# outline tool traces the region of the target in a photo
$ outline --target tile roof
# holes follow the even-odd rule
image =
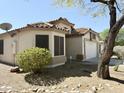
[[[65,18],[59,17],[61,18],[59,18],[55,20],[49,21],[49,23],[54,24],[57,22],[61,21],[65,21],[64,22],[71,25],[72,26],[76,25],[70,22]]]
[[[69,33],[68,32],[70,31],[65,28],[61,28],[59,27],[55,24],[53,23],[56,22],[57,22],[61,20],[67,24],[70,24],[70,26],[74,26],[74,24],[69,22],[66,18],[64,18],[60,17],[60,18],[52,21],[46,22],[41,22],[29,24],[27,24],[27,26],[15,29],[8,32],[7,32],[0,34],[0,35],[8,33],[11,34],[16,32],[17,31],[18,31],[29,28],[42,29],[55,29],[61,32]]]
[[[81,34],[87,34],[85,33],[89,32],[90,29],[84,28],[79,28],[75,30],[77,31],[77,32]]]
[[[79,28],[75,29],[75,32],[74,33],[70,33],[66,34],[66,37],[73,37],[82,36],[88,33],[89,32],[93,33],[98,34],[98,33],[94,31],[90,28]]]
[[[68,30],[63,28],[61,28],[53,24],[51,24],[47,22],[46,23],[44,22],[40,23],[36,23],[32,24],[27,24],[27,28],[28,27],[41,28],[53,28],[64,31],[64,32],[68,32]]]
[[[41,22],[43,23],[40,22],[39,23],[27,24],[27,26],[16,29],[12,30],[11,31],[0,34],[1,35],[3,35],[9,33],[11,35],[15,34],[15,33],[25,29],[29,29],[31,28],[38,29],[42,29],[40,30],[45,29],[50,29],[48,30],[52,29],[56,29],[59,33],[59,31],[64,33],[68,33],[68,30],[66,29],[60,28],[55,25],[53,25],[49,23],[45,23]]]

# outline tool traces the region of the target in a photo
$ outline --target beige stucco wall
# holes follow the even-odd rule
[[[27,31],[22,31],[17,33],[14,37],[12,37],[9,35],[4,36],[3,38],[1,36],[1,39],[5,39],[4,40],[4,55],[0,55],[0,60],[8,63],[12,63],[12,65],[15,61],[15,56],[17,53],[22,51],[28,48],[35,47],[35,36],[38,35],[49,35],[49,48],[51,52],[53,58],[57,60],[59,59],[61,59],[61,62],[58,62],[58,64],[63,62],[64,64],[66,60],[65,59],[66,59],[65,55],[65,51],[63,56],[59,56],[59,58],[57,59],[57,56],[56,58],[54,55],[54,35],[59,36],[60,36],[64,37],[64,41],[65,41],[65,34],[63,33],[56,32],[52,31],[36,30],[25,30]],[[15,46],[13,50],[13,42],[16,42],[16,48]],[[64,43],[64,48],[65,48],[65,44]],[[15,55],[13,52],[14,49]],[[55,62],[57,65],[57,61]],[[65,49],[63,50],[67,51]],[[64,57],[64,60],[63,58]]]
[[[82,45],[83,47],[82,43],[83,44],[82,40],[82,36],[78,37],[74,37],[66,38],[66,54],[67,58],[70,58],[71,55],[73,59],[75,59],[77,54],[82,54],[83,52]]]
[[[4,50],[3,51],[4,51],[4,54],[2,54],[0,55],[0,61],[6,62],[11,64],[11,63],[14,64],[15,63],[15,58],[14,57],[15,57],[15,52],[17,49],[15,49],[13,48],[13,42],[15,42],[16,39],[17,38],[17,36],[14,37],[11,37],[9,34],[7,34],[0,37],[1,40],[4,40]],[[15,50],[15,51],[14,51]]]
[[[73,59],[76,59],[76,55],[79,54],[83,54],[84,56],[84,60],[87,59],[94,58],[92,57],[97,57],[98,55],[99,48],[98,47],[98,42],[96,41],[90,41],[89,39],[90,35],[88,33],[84,36],[72,37],[66,38],[66,54],[67,58],[70,58],[71,55]]]
[[[87,33],[82,37],[85,38],[90,40],[90,33],[89,32]],[[99,38],[97,34],[96,37],[96,41],[99,41]]]
[[[83,38],[90,39],[90,33],[86,33],[83,37]]]

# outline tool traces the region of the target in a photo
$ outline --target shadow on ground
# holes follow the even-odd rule
[[[91,77],[91,73],[97,70],[97,65],[95,64],[82,64],[81,62],[77,62],[69,63],[69,62],[65,64],[66,65],[55,67],[56,68],[51,68],[47,69],[44,73],[36,74],[31,73],[26,75],[25,78],[26,81],[31,84],[34,85],[46,86],[55,85],[60,83],[66,79],[64,78],[73,77],[79,77],[84,76]]]
[[[124,80],[119,79],[114,77],[112,77],[108,80],[114,81],[119,83],[124,84]]]

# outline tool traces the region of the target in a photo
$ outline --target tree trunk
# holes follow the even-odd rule
[[[111,57],[113,53],[113,49],[115,42],[116,37],[119,31],[124,24],[124,15],[122,15],[122,16],[117,22],[115,21],[116,19],[115,18],[117,17],[113,17],[111,16],[116,16],[115,13],[116,15],[116,11],[115,7],[109,7],[110,13],[110,19],[111,17],[110,21],[111,24],[110,25],[110,30],[108,36],[105,41],[104,49],[101,57],[100,63],[98,65],[98,69],[97,73],[98,77],[105,79],[110,78],[109,69],[109,62]],[[110,11],[114,9],[115,9],[114,11]],[[115,23],[111,23],[112,22],[116,22]],[[111,19],[114,18],[113,20]],[[113,27],[112,25],[113,24]]]
[[[109,69],[109,65],[110,59],[113,53],[113,48],[115,43],[115,39],[120,29],[124,24],[124,15],[122,15],[122,16],[116,23],[116,9],[114,5],[116,1],[117,0],[91,0],[91,2],[98,2],[104,4],[105,4],[109,7],[110,15],[110,28],[108,36],[107,36],[105,41],[104,43],[104,47],[100,62],[99,61],[97,73],[98,77],[105,79],[110,78]]]
[[[115,39],[117,34],[116,33],[112,31],[112,28],[116,22],[116,8],[113,6],[115,5],[110,3],[109,5],[110,17],[110,28],[108,36],[107,36],[105,41],[104,44],[104,49],[101,57],[100,64],[99,62],[98,67],[97,74],[99,78],[107,79],[110,78],[109,67],[109,65],[110,59],[113,53],[113,48],[115,43]]]
[[[98,68],[97,73],[98,77],[105,79],[106,79],[110,78],[109,69],[109,65],[110,59],[113,53],[113,49],[115,41],[116,36],[117,35],[111,32],[110,33],[106,43],[105,44],[104,48],[105,46],[105,48],[101,57],[100,63],[98,64]]]

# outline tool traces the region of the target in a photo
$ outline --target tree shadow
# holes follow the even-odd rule
[[[119,83],[124,84],[124,80],[119,79],[114,77],[110,77],[109,80],[114,81]]]
[[[116,71],[119,72],[123,72],[124,74],[124,71]]]
[[[32,73],[30,73],[25,76],[25,80],[29,83],[33,85],[45,86],[56,85],[60,83],[66,79],[64,78],[73,77],[79,77],[84,76],[91,77],[91,73],[96,71],[97,69],[97,65],[89,64],[84,64],[81,62],[75,62],[69,63],[69,62],[64,65],[53,68],[49,68],[43,73],[36,74]]]

